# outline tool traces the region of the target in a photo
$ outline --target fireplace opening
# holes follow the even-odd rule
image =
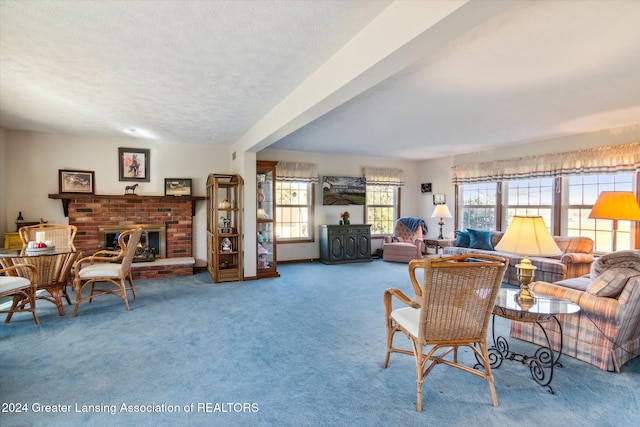
[[[166,258],[166,226],[163,224],[134,224],[132,225],[107,225],[98,227],[99,248],[109,250],[120,250],[118,243],[118,238],[122,232],[142,226],[143,230],[140,239],[133,262],[151,261],[156,258]]]

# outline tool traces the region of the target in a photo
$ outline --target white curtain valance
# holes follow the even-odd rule
[[[276,166],[276,179],[282,181],[289,181],[318,183],[318,169],[316,164],[292,162],[278,162]]]
[[[452,170],[452,182],[456,184],[505,181],[509,180],[530,179],[580,174],[592,174],[631,173],[640,171],[640,142],[631,143],[615,146],[600,147],[568,152],[548,154],[487,162],[476,162],[454,166]]]
[[[368,167],[364,167],[364,174],[367,184],[378,185],[387,185],[404,186],[404,173],[402,169],[394,168]]]

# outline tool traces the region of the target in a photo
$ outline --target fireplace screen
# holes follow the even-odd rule
[[[119,250],[118,239],[121,233],[130,229],[136,228],[142,225],[143,229],[134,262],[146,261],[150,261],[156,258],[166,258],[166,228],[164,224],[137,224],[135,225],[124,225],[102,226],[98,227],[99,237],[99,244],[101,249],[114,250]]]

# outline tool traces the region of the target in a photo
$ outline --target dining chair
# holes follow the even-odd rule
[[[74,241],[77,231],[77,227],[73,225],[43,223],[34,225],[21,227],[18,231],[23,245],[23,253],[28,247],[28,243],[31,241],[36,241],[36,233],[41,232],[45,232],[45,241],[52,241],[56,249],[61,251],[76,250],[74,243]]]
[[[22,255],[26,254],[29,242],[36,241],[37,232],[45,232],[45,241],[51,241],[58,252],[69,251],[76,251],[74,240],[77,233],[77,227],[73,225],[48,223],[42,223],[33,225],[21,227],[18,231],[23,244],[22,251]],[[62,287],[62,294],[65,298],[68,304],[71,305],[71,301],[66,288],[67,284]]]
[[[409,266],[409,275],[415,294],[414,300],[410,298],[398,288],[386,289],[383,296],[387,334],[387,350],[383,368],[387,368],[391,353],[400,353],[414,356],[416,367],[417,399],[417,411],[422,411],[422,386],[426,377],[437,364],[444,364],[484,378],[489,384],[493,405],[497,407],[498,403],[489,361],[487,341],[488,325],[499,289],[509,261],[504,257],[474,254],[438,258],[429,258],[410,261]],[[468,347],[473,351],[482,369],[477,369],[458,360],[458,347]],[[402,332],[410,340],[411,350],[392,346],[395,332]],[[407,306],[392,309],[393,296]],[[417,269],[424,269],[422,287],[416,277]]]
[[[0,309],[0,313],[8,313],[4,323],[9,323],[14,313],[23,311],[32,313],[35,323],[39,325],[39,320],[36,313],[36,284],[38,280],[38,271],[35,266],[28,264],[18,264],[5,268],[0,266],[0,298],[5,297],[12,297],[12,303],[10,309]]]
[[[131,266],[144,227],[139,227],[121,233],[117,240],[121,251],[101,250],[91,256],[83,258],[77,261],[74,267],[74,288],[76,296],[75,308],[72,316],[76,317],[81,301],[87,301],[92,302],[93,298],[101,295],[110,294],[117,296],[124,301],[126,309],[130,311],[127,295],[127,290],[131,291],[135,300],[137,298],[131,272]],[[87,285],[91,285],[89,295],[82,296],[83,290]],[[96,283],[104,283],[103,287],[96,287]]]

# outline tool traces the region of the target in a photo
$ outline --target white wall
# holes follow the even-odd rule
[[[4,236],[4,233],[8,231],[16,231],[14,224],[10,224],[7,218],[7,210],[6,208],[7,204],[6,189],[7,165],[6,142],[6,133],[4,129],[0,128],[0,236]],[[0,241],[0,246],[4,247],[4,240]],[[17,213],[15,218],[17,218]],[[12,227],[8,226],[12,225]]]
[[[451,183],[451,168],[457,165],[474,162],[481,162],[572,151],[604,146],[611,146],[640,141],[640,122],[639,124],[574,135],[517,145],[513,145],[420,162],[420,181],[425,182],[432,182],[434,192],[442,192],[446,194],[447,205],[455,217],[454,206],[454,187]],[[423,205],[421,216],[427,220],[430,236],[437,234],[438,226],[438,219],[430,219],[434,207],[430,201]],[[454,219],[445,220],[443,231],[445,237],[454,238]]]
[[[425,219],[428,229],[427,237],[437,238],[439,233],[439,218],[430,218],[435,208],[433,201],[433,194],[437,193],[441,193],[445,194],[446,205],[455,217],[455,211],[454,188],[451,182],[451,170],[453,157],[446,157],[435,160],[420,162],[419,171],[420,183],[432,183],[432,193],[427,193],[421,194],[419,189],[417,190],[420,195],[420,201],[421,205],[420,216]],[[444,219],[443,234],[444,238],[454,238],[454,218]]]
[[[513,158],[571,151],[603,146],[611,146],[640,141],[640,122],[637,124],[587,133],[556,138],[517,145],[512,145],[455,156],[453,160],[452,166],[473,162],[482,162]]]
[[[397,167],[404,170],[406,183],[402,190],[401,215],[406,216],[418,216],[424,218],[429,228],[428,236],[435,237],[438,233],[438,218],[430,218],[434,208],[431,194],[421,194],[420,184],[430,182],[434,193],[445,193],[449,210],[454,211],[454,188],[451,182],[451,166],[474,161],[485,161],[575,150],[598,146],[615,145],[640,140],[640,124],[631,126],[517,145],[424,161],[414,161],[369,157],[344,156],[276,150],[264,150],[256,154],[246,153],[238,158],[242,165],[232,164],[230,147],[170,142],[166,143],[132,138],[96,137],[4,130],[0,129],[0,233],[16,229],[14,222],[20,210],[27,221],[44,219],[50,222],[67,223],[60,200],[48,199],[48,194],[58,193],[58,169],[94,170],[96,178],[96,194],[124,194],[124,187],[131,182],[118,182],[118,147],[147,148],[151,150],[151,183],[140,183],[136,193],[143,195],[164,195],[164,178],[184,177],[193,179],[195,196],[205,196],[208,173],[241,173],[247,184],[245,188],[245,216],[246,248],[255,246],[255,228],[249,202],[254,203],[255,181],[244,174],[255,175],[255,168],[247,167],[254,159],[307,162],[318,164],[320,175],[361,176],[363,166]],[[316,186],[316,224],[338,223],[340,211],[349,210],[353,223],[364,221],[364,206],[322,206],[320,186]],[[206,202],[197,202],[194,223],[194,255],[198,266],[206,266]],[[314,259],[319,256],[318,241],[310,243],[278,245],[278,260]],[[248,276],[255,275],[255,254],[247,249]],[[452,238],[454,221],[445,219],[444,234]]]
[[[318,165],[319,176],[339,176],[362,177],[364,166],[399,168],[404,170],[405,180],[405,186],[402,191],[401,212],[402,216],[419,216],[422,208],[422,201],[420,197],[420,186],[418,178],[418,162],[412,161],[373,157],[339,156],[334,155],[266,149],[256,154],[258,160],[271,160],[297,162],[314,163]],[[294,260],[315,259],[319,257],[319,243],[317,237],[317,226],[323,224],[337,224],[340,219],[340,212],[349,211],[352,224],[364,223],[365,213],[365,206],[322,206],[322,190],[320,185],[316,185],[315,192],[315,207],[316,240],[310,243],[278,244],[277,251],[279,261]],[[381,242],[376,240],[371,245],[374,251],[380,246]]]
[[[193,178],[193,196],[206,196],[206,180],[209,173],[231,173],[229,147],[182,143],[160,143],[155,141],[126,138],[95,137],[7,130],[6,135],[6,167],[1,175],[6,178],[6,204],[3,202],[2,213],[5,217],[0,227],[15,228],[12,222],[21,210],[26,221],[36,221],[40,219],[55,223],[69,223],[64,215],[60,200],[49,199],[48,194],[59,193],[58,170],[63,169],[95,171],[95,194],[124,194],[126,186],[133,183],[118,181],[118,147],[125,147],[150,149],[150,182],[141,182],[135,193],[141,195],[164,195],[164,178]],[[196,205],[193,234],[194,238],[194,255],[198,266],[206,266],[206,203],[200,200]]]

